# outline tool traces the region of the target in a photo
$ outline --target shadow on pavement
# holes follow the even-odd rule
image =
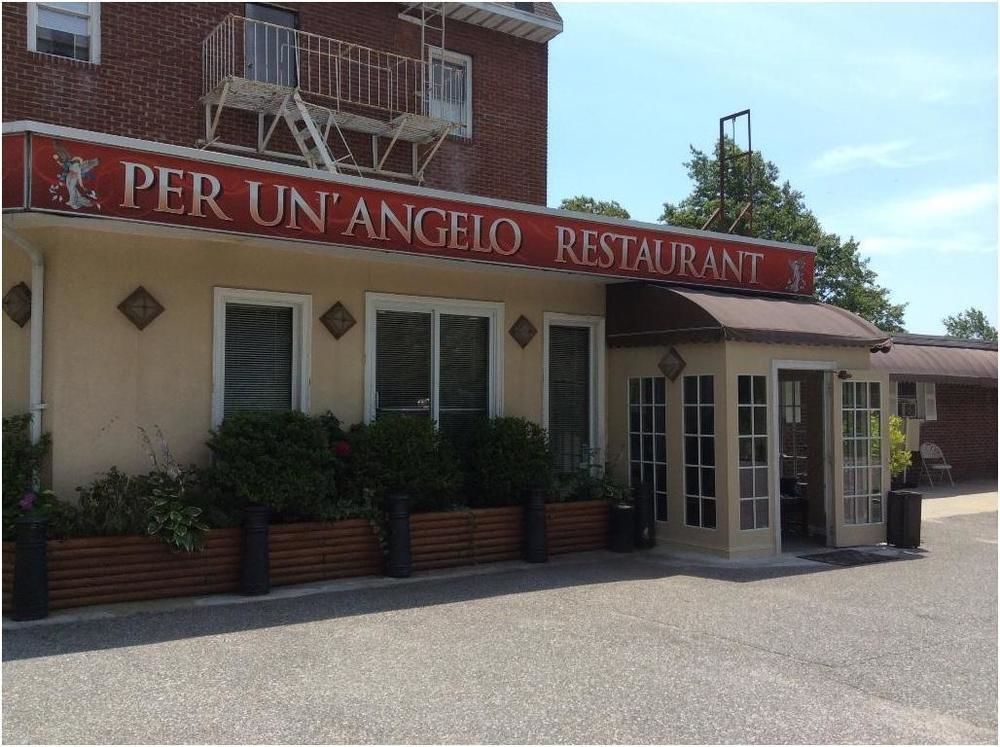
[[[729,582],[746,583],[791,576],[851,569],[804,561],[781,565],[703,564],[649,553],[621,556],[602,553],[584,561],[566,562],[480,574],[446,577],[375,587],[324,591],[296,597],[260,598],[252,602],[202,605],[159,611],[147,611],[101,619],[71,621],[4,630],[2,658],[7,661],[161,643],[175,640],[225,634],[433,606],[510,595],[586,586],[686,576]]]

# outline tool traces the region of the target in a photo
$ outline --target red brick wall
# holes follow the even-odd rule
[[[998,422],[997,415],[998,400],[996,387],[971,386],[939,383],[936,387],[937,421],[924,421],[921,427],[921,442],[934,442],[940,446],[947,460],[953,467],[953,475],[956,481],[963,479],[997,477]],[[914,467],[920,469],[918,458]]]
[[[204,134],[204,114],[198,100],[201,95],[201,41],[227,13],[243,13],[242,3],[103,3],[101,9],[101,63],[94,65],[26,51],[26,4],[3,3],[3,120],[28,119],[192,147]],[[426,186],[492,197],[544,204],[546,198],[547,136],[547,46],[459,22],[447,22],[446,48],[471,56],[473,76],[473,138],[450,137],[426,172]],[[299,8],[299,29],[413,57],[420,57],[419,27],[396,17],[402,6],[396,3],[290,3]],[[248,113],[226,113],[225,139],[255,146],[256,118]],[[409,171],[409,148],[391,165]],[[371,163],[371,145],[361,144],[359,163]]]

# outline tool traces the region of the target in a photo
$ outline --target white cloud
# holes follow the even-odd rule
[[[948,223],[988,211],[995,212],[997,204],[997,188],[995,183],[983,182],[938,191],[888,203],[879,210],[887,221],[893,224],[916,224],[923,225]]]
[[[927,163],[944,158],[946,154],[921,154],[913,152],[913,142],[896,140],[880,143],[857,145],[842,145],[823,152],[810,164],[814,169],[829,173],[843,172],[866,166],[876,166],[886,168],[904,168]]]

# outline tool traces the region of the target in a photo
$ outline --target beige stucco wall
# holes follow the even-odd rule
[[[687,364],[675,382],[667,381],[667,433],[668,521],[657,523],[657,541],[680,546],[690,546],[722,553],[727,553],[732,518],[726,506],[725,486],[729,483],[730,451],[736,447],[724,436],[723,425],[729,421],[730,400],[721,394],[720,389],[726,375],[724,345],[720,343],[676,345],[675,347]],[[717,512],[717,527],[713,529],[685,526],[685,516],[682,431],[682,389],[684,376],[710,374],[715,376],[715,408]],[[657,365],[670,347],[669,346],[636,348],[610,348],[607,355],[608,405],[608,462],[617,477],[624,479],[628,477],[628,401],[627,380],[631,377],[662,376]]]
[[[137,435],[137,427],[161,427],[178,460],[204,463],[212,408],[213,290],[215,286],[307,294],[312,295],[312,362],[310,410],[317,413],[329,410],[347,423],[362,420],[364,403],[364,297],[365,291],[504,302],[504,413],[542,421],[543,312],[604,315],[604,287],[598,282],[550,273],[508,272],[442,262],[389,261],[356,253],[341,256],[282,249],[253,240],[141,229],[110,232],[106,224],[74,220],[69,227],[24,228],[22,233],[44,251],[46,260],[45,428],[53,434],[53,488],[61,495],[73,497],[73,489],[114,464],[130,472],[148,469]],[[116,307],[138,285],[143,285],[167,310],[142,332],[136,329]],[[359,323],[337,341],[317,319],[336,301],[341,301]],[[523,350],[506,332],[521,313],[534,323],[540,334]],[[4,408],[17,405],[19,394],[7,388],[8,368],[18,368],[21,351],[4,343]]]
[[[4,313],[2,317],[2,368],[3,390],[2,408],[4,417],[28,412],[29,404],[28,385],[29,337],[30,321],[21,328]],[[2,294],[6,294],[11,288],[22,281],[31,288],[31,263],[24,251],[5,241],[2,250]]]

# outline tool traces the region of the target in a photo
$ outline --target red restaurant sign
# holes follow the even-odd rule
[[[96,216],[335,245],[624,278],[668,281],[806,295],[813,291],[814,253],[805,247],[750,241],[738,237],[595,219],[521,205],[445,197],[439,193],[376,182],[314,178],[286,172],[85,141],[34,134],[30,138],[30,209]],[[4,208],[12,207],[8,192],[16,192],[18,163],[8,162],[8,151],[19,148],[18,134],[4,136]]]

